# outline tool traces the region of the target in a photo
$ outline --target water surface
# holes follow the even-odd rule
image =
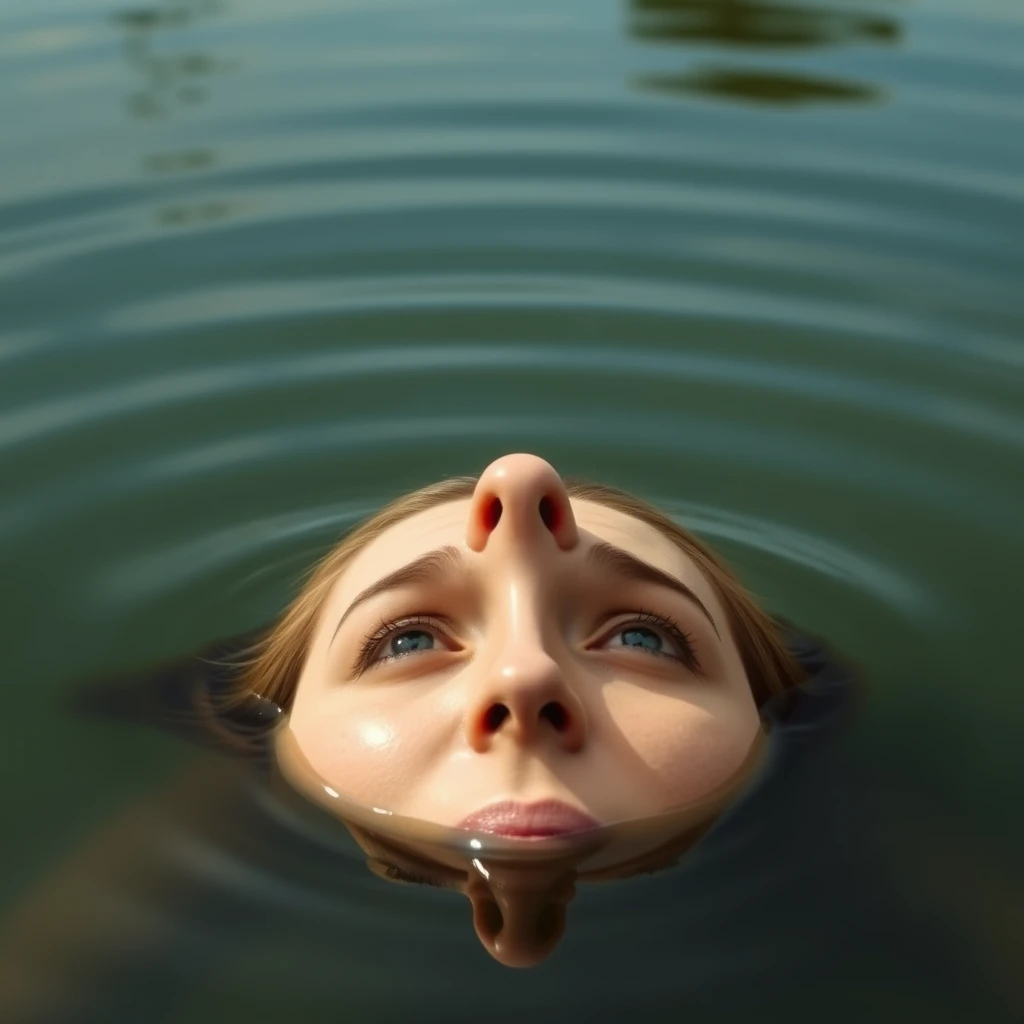
[[[606,1019],[750,1020],[1012,1019],[1024,1009],[1016,962],[1024,917],[1019,810],[1024,469],[1024,10],[1016,1],[526,0],[520,3],[171,0],[134,7],[83,0],[7,0],[0,21],[0,597],[4,623],[4,833],[0,895],[1,992],[37,979],[78,1007],[68,1020],[167,1021]],[[563,471],[623,486],[659,503],[723,552],[767,606],[829,640],[868,669],[868,699],[856,726],[821,766],[793,778],[791,801],[747,828],[713,834],[677,871],[579,892],[564,943],[540,969],[511,973],[478,947],[458,896],[372,878],[355,847],[339,858],[275,818],[220,759],[162,730],[67,711],[84,679],[133,672],[262,625],[284,605],[300,572],[350,526],[395,495],[447,475],[475,472],[506,451],[535,451]]]

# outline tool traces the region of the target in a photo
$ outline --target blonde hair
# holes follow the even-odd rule
[[[287,710],[291,704],[323,608],[334,584],[356,554],[392,526],[416,514],[448,502],[471,498],[478,482],[474,476],[461,476],[434,483],[395,499],[347,535],[308,572],[299,593],[273,627],[236,663],[240,668],[235,691],[239,699],[254,693]],[[571,477],[565,481],[569,498],[588,501],[623,513],[652,526],[684,552],[693,561],[715,589],[723,605],[757,706],[806,680],[804,670],[784,644],[776,620],[762,610],[724,562],[690,532],[654,506],[621,489]]]

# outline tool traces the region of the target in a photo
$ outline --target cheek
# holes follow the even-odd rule
[[[760,725],[753,700],[726,696],[693,700],[631,689],[608,693],[608,708],[616,733],[624,747],[624,755],[636,765],[648,792],[658,792],[662,811],[702,798],[727,781],[740,769],[748,755]]]
[[[437,717],[426,714],[416,701],[370,702],[346,699],[332,694],[329,699],[296,700],[289,723],[299,747],[315,772],[341,794],[361,803],[395,809],[438,756],[444,731]]]

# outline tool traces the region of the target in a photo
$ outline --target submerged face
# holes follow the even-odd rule
[[[482,475],[472,498],[437,506],[391,527],[359,553],[336,582],[323,610],[295,696],[289,726],[312,769],[336,791],[360,803],[444,825],[534,837],[657,815],[700,800],[736,774],[760,732],[760,721],[737,647],[714,589],[682,551],[648,524],[594,503],[569,500],[562,480],[549,464],[531,455],[510,455],[496,461]],[[383,590],[388,577],[439,548],[448,554]],[[631,556],[679,582],[675,587],[627,567]]]

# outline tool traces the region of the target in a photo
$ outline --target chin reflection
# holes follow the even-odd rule
[[[275,749],[279,783],[344,824],[365,855],[368,868],[378,877],[396,884],[430,886],[462,893],[470,901],[472,923],[478,939],[492,957],[508,967],[531,967],[549,957],[565,934],[569,905],[577,893],[577,883],[604,883],[671,868],[707,832],[725,809],[732,805],[762,767],[766,750],[765,734],[759,733],[743,765],[733,778],[700,800],[654,818],[623,822],[582,832],[528,839],[466,829],[456,829],[352,803],[327,784],[311,768],[292,733],[286,727],[278,732]]]
[[[509,967],[528,967],[539,963],[552,953],[564,934],[568,904],[576,894],[575,882],[579,874],[572,858],[557,857],[550,863],[521,864],[468,858],[463,870],[432,860],[428,851],[405,849],[350,824],[349,830],[367,856],[367,866],[378,877],[397,884],[428,885],[463,893],[471,903],[473,927],[481,943],[496,960]]]
[[[577,893],[576,882],[606,882],[670,868],[710,828],[713,818],[689,829],[652,851],[623,863],[601,869],[581,870],[581,866],[609,843],[609,837],[589,843],[579,842],[574,850],[534,850],[531,859],[516,860],[510,851],[499,857],[465,857],[462,868],[436,860],[430,844],[404,846],[348,822],[348,829],[366,855],[370,872],[394,884],[433,886],[465,894],[472,907],[472,923],[478,939],[491,956],[505,966],[521,968],[539,964],[555,950],[566,929],[568,906]]]

